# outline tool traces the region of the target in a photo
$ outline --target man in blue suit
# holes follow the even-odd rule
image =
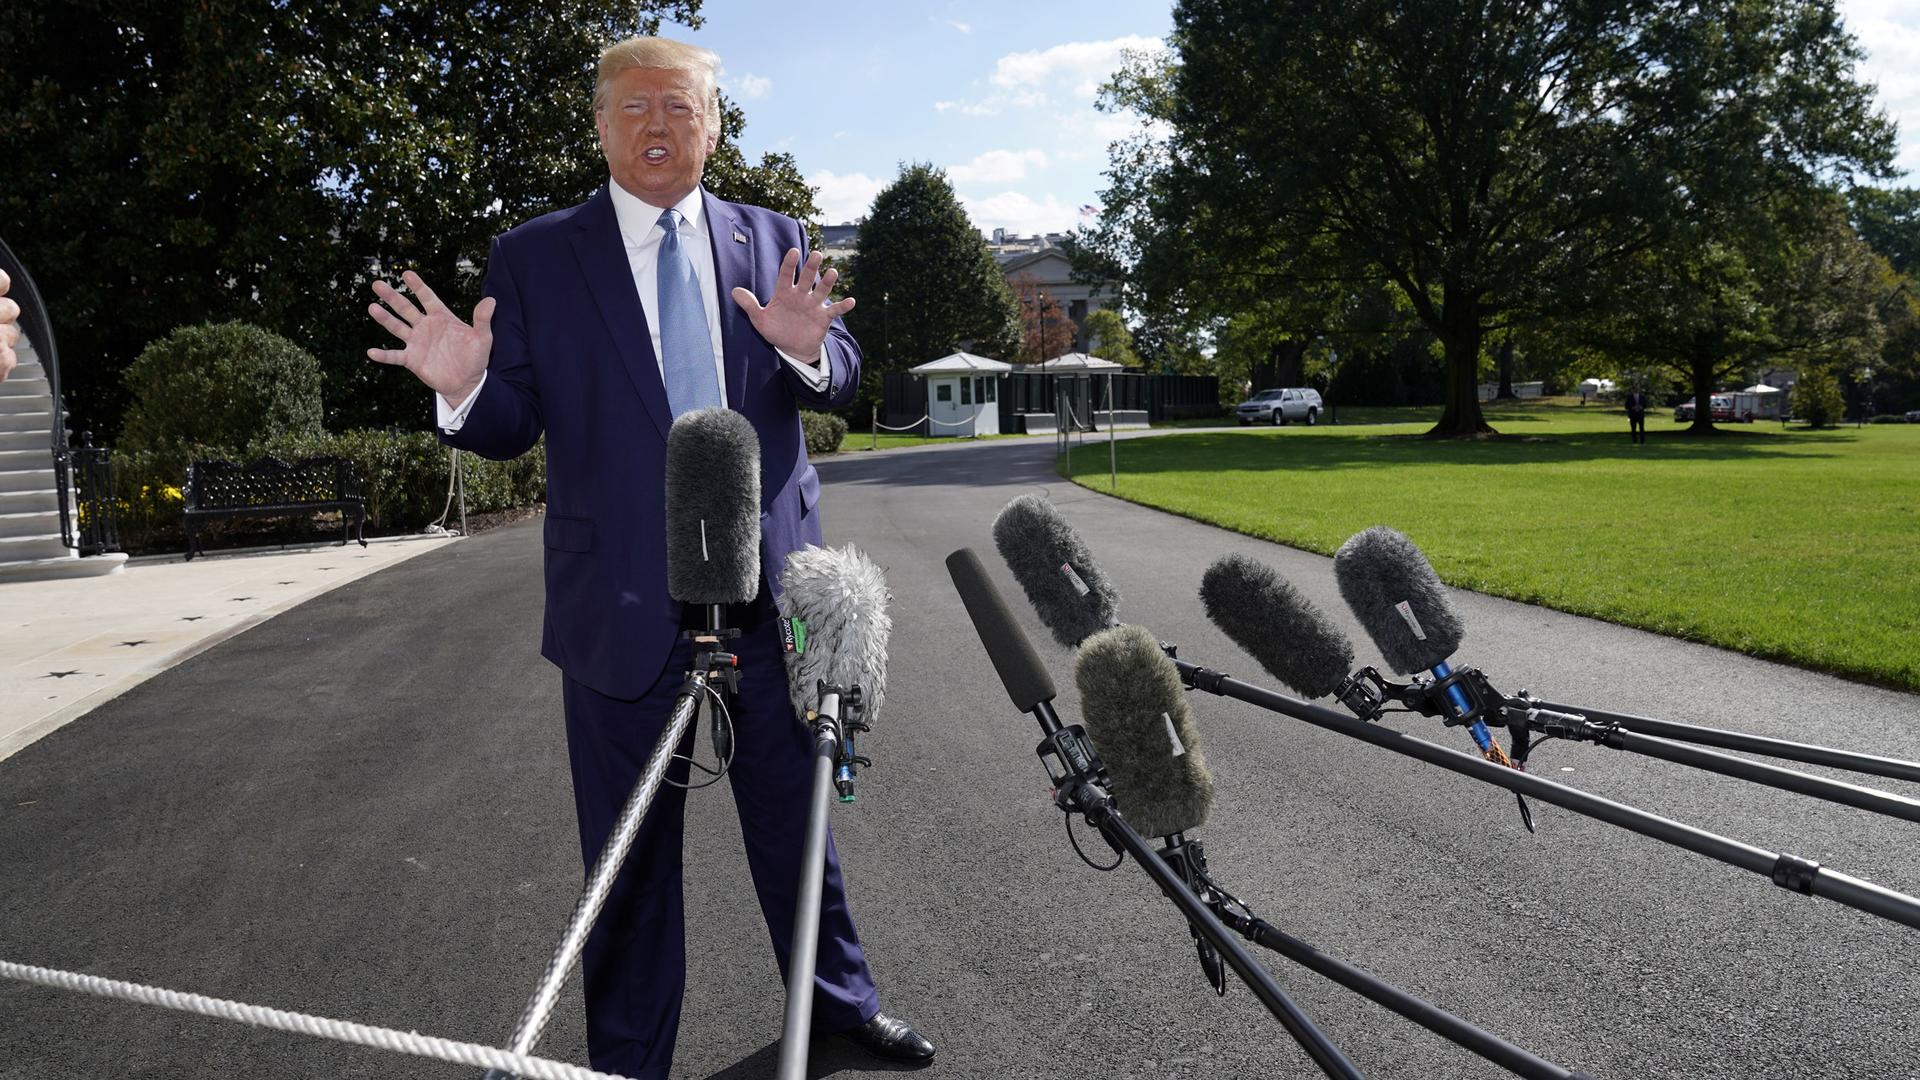
[[[798,408],[845,405],[857,387],[861,354],[839,318],[855,301],[830,299],[837,273],[821,274],[798,223],[782,214],[716,199],[699,186],[703,165],[718,140],[717,56],[704,49],[657,38],[633,38],[606,49],[599,63],[593,111],[611,182],[585,203],[524,224],[495,239],[472,324],[460,321],[415,274],[403,275],[413,299],[378,281],[370,314],[405,347],[368,350],[372,360],[405,366],[434,391],[443,441],[500,460],[526,452],[544,432],[548,458],[543,654],[559,666],[583,856],[592,865],[662,728],[693,654],[681,630],[696,625],[666,591],[664,508],[665,440],[675,415],[718,404],[743,413],[761,437],[762,581],[761,597],[737,616],[743,679],[731,779],[753,878],[783,977],[787,965],[809,788],[809,738],[788,702],[772,604],[787,553],[820,539],[818,478],[806,455]],[[684,981],[681,869],[682,789],[662,787],[583,955],[591,1058],[595,1068],[645,1080],[668,1076]],[[815,1022],[889,1059],[928,1061],[934,1046],[910,1027],[882,1013],[847,904],[836,856],[830,842],[816,979]],[[687,766],[678,761],[669,776],[684,784]]]

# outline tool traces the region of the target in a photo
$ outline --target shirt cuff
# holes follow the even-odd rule
[[[487,373],[483,372],[479,383],[458,408],[451,407],[443,396],[438,394],[434,395],[437,427],[446,434],[456,434],[462,427],[467,416],[485,384]]]
[[[830,383],[830,375],[825,362],[824,344],[820,351],[812,361],[799,360],[776,346],[776,352],[796,371],[807,381],[814,391],[826,391]]]

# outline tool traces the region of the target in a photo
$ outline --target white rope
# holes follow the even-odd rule
[[[976,418],[955,422],[946,422],[933,420],[929,417],[928,419],[930,423],[945,427],[956,427],[965,426],[973,423]]]
[[[0,960],[0,977],[43,986],[246,1023],[250,1025],[419,1056],[468,1066],[500,1069],[530,1080],[621,1080],[625,1078],[551,1060],[473,1044],[264,1007],[71,972],[24,965]]]
[[[919,426],[922,422],[926,422],[930,420],[930,415],[922,415],[924,416],[907,425],[900,427],[895,427],[887,425],[880,425],[875,422],[875,426],[883,430],[894,431],[908,431]]]

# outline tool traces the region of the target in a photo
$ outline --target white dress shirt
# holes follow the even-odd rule
[[[654,207],[611,180],[608,185],[630,271],[640,300],[657,363],[661,364],[664,383],[658,304],[658,253],[665,231],[658,221],[664,208]],[[675,206],[682,251],[687,255],[699,285],[704,305],[722,406],[728,406],[720,305],[733,299],[719,296],[711,236],[704,215],[703,189],[697,187]],[[449,435],[459,430],[485,382],[485,372],[478,386],[456,409],[440,395],[434,394],[438,427]],[[825,346],[812,362],[801,361],[776,348],[779,355],[816,389],[825,389],[830,375],[822,362]]]

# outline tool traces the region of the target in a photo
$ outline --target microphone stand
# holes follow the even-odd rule
[[[1527,1080],[1591,1080],[1588,1074],[1563,1068],[1340,959],[1328,956],[1255,916],[1249,907],[1217,884],[1209,875],[1204,850],[1201,843],[1177,833],[1165,838],[1166,846],[1158,853],[1182,878],[1223,924],[1253,943],[1280,954]],[[1201,961],[1211,981],[1218,964],[1209,965],[1204,952]],[[1224,983],[1214,982],[1224,994]]]
[[[1829,868],[1803,857],[1761,849],[1517,770],[1501,767],[1476,756],[1464,754],[1267,689],[1236,680],[1224,674],[1177,658],[1173,660],[1187,687],[1239,700],[1415,758],[1649,837],[1771,879],[1777,886],[1806,895],[1819,896],[1920,930],[1920,900]]]
[[[1664,725],[1662,721],[1601,712],[1570,710],[1537,700],[1524,690],[1512,696],[1499,693],[1478,669],[1466,668],[1452,673],[1475,704],[1474,715],[1501,713],[1515,743],[1514,761],[1524,764],[1532,747],[1540,739],[1554,737],[1593,744],[1679,764],[1911,822],[1920,822],[1920,800],[1696,747],[1641,731],[1645,724]],[[1386,681],[1371,667],[1353,675],[1338,693],[1341,700],[1365,721],[1377,718],[1385,701],[1396,701],[1424,715],[1446,717],[1449,725],[1455,722],[1430,683],[1397,684]],[[1709,729],[1694,729],[1736,739],[1757,738]],[[1890,767],[1905,764],[1891,759],[1869,759]],[[1821,751],[1825,748],[1801,746],[1804,751]],[[1685,729],[1690,725],[1668,725]]]
[[[662,782],[677,747],[698,715],[699,705],[712,688],[722,688],[730,695],[739,691],[738,656],[721,648],[725,640],[738,636],[738,630],[720,628],[725,619],[725,605],[706,604],[709,630],[685,632],[696,642],[697,653],[678,694],[668,720],[593,867],[571,917],[537,987],[524,1008],[508,1044],[511,1053],[530,1054],[552,1015],[563,985],[571,973]],[[482,1080],[512,1080],[514,1073],[489,1068]],[[715,724],[716,750],[724,744]]]
[[[1178,907],[1194,931],[1218,953],[1327,1076],[1347,1080],[1360,1080],[1362,1074],[1239,943],[1228,936],[1225,926],[1187,884],[1128,823],[1100,782],[1104,769],[1080,725],[1063,726],[1049,701],[1040,701],[1031,711],[1046,736],[1036,749],[1054,785],[1056,806],[1069,813],[1079,812],[1098,829],[1116,854],[1130,855]]]
[[[813,740],[813,780],[789,956],[782,1041],[776,1076],[781,1080],[805,1080],[809,1047],[831,795],[838,786],[843,801],[852,802],[852,762],[859,759],[852,752],[852,731],[866,728],[857,718],[863,711],[860,687],[842,688],[819,682],[816,708],[811,715]],[[845,778],[837,780],[835,774],[845,758]]]

